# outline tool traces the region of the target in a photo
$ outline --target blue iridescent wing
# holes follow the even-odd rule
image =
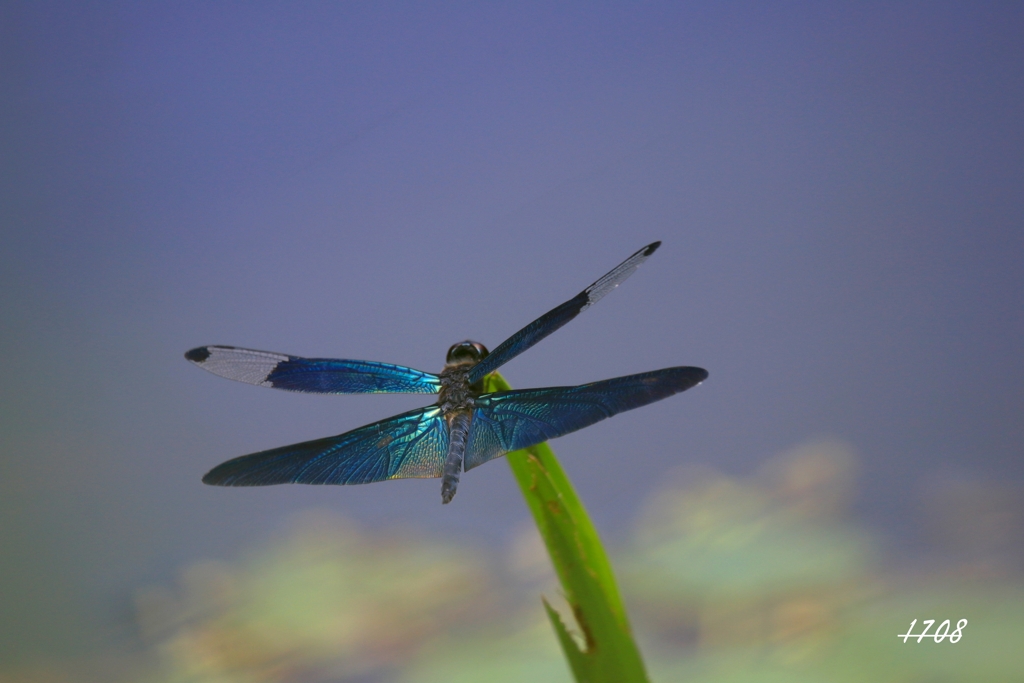
[[[481,362],[470,370],[469,381],[474,383],[531,347],[566,324],[615,288],[633,273],[661,245],[660,241],[651,244],[636,252],[616,267],[573,298],[548,312],[517,332],[498,346]]]
[[[205,346],[190,350],[185,355],[186,359],[201,368],[219,376],[251,384],[295,391],[317,393],[414,393],[431,394],[440,391],[439,376],[406,367],[377,362],[335,359],[310,359],[275,353],[225,346]]]
[[[476,401],[464,467],[468,470],[511,451],[531,446],[578,430],[619,413],[652,403],[695,386],[707,378],[707,370],[694,367],[675,367],[576,386],[508,391],[482,395]]]
[[[308,484],[361,484],[399,478],[433,478],[442,476],[449,441],[447,424],[438,406],[428,406],[359,428],[338,436],[324,438],[242,456],[220,464],[203,477],[203,483],[222,486],[260,486],[289,483]]]

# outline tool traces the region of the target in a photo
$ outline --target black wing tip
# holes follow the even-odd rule
[[[206,346],[194,348],[184,354],[185,358],[189,361],[197,364],[201,364],[209,358],[211,354],[210,347]]]
[[[664,371],[655,371],[670,373],[681,380],[685,386],[683,390],[697,386],[706,380],[709,375],[708,371],[703,368],[690,366],[678,366],[680,367],[669,368]]]
[[[202,477],[202,483],[208,485],[226,487],[251,485],[237,479],[237,477],[229,469],[224,466],[231,462],[229,461],[213,468]]]
[[[647,245],[642,251],[643,256],[649,256],[652,254],[661,246],[662,242],[659,240]]]
[[[228,463],[223,463],[213,468],[203,475],[202,480],[203,484],[215,486],[225,486],[230,485],[228,482],[230,475],[226,475],[224,471],[224,465]]]

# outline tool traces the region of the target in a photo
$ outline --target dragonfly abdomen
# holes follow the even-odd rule
[[[460,411],[449,417],[449,446],[444,471],[442,485],[442,501],[445,505],[452,500],[456,492],[463,466],[463,461],[466,448],[471,420],[471,413]]]

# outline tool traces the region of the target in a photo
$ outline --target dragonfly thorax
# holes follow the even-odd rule
[[[482,381],[471,384],[469,378],[471,369],[489,355],[489,351],[482,344],[467,340],[454,345],[448,350],[445,367],[439,375],[441,386],[437,403],[448,420],[457,412],[472,411],[474,399],[482,392]]]
[[[481,392],[480,386],[470,384],[468,374],[474,364],[465,364],[447,365],[439,376],[441,387],[439,391],[437,404],[446,418],[450,419],[454,414],[461,412],[472,411],[474,400]]]

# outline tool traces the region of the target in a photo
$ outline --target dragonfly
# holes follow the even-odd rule
[[[576,317],[620,285],[661,245],[660,241],[646,245],[574,297],[531,322],[489,352],[482,343],[466,340],[450,346],[443,369],[437,374],[382,362],[321,358],[308,358],[228,346],[201,346],[185,352],[185,359],[215,375],[255,385],[293,391],[326,394],[401,393],[438,395],[436,403],[337,435],[236,457],[213,468],[201,480],[206,484],[220,486],[260,486],[290,483],[348,485],[406,478],[442,478],[442,504],[448,504],[454,497],[462,473],[515,450],[524,449],[583,428],[627,410],[650,404],[698,385],[708,377],[708,371],[697,367],[673,367],[574,386],[484,392],[484,378]]]

